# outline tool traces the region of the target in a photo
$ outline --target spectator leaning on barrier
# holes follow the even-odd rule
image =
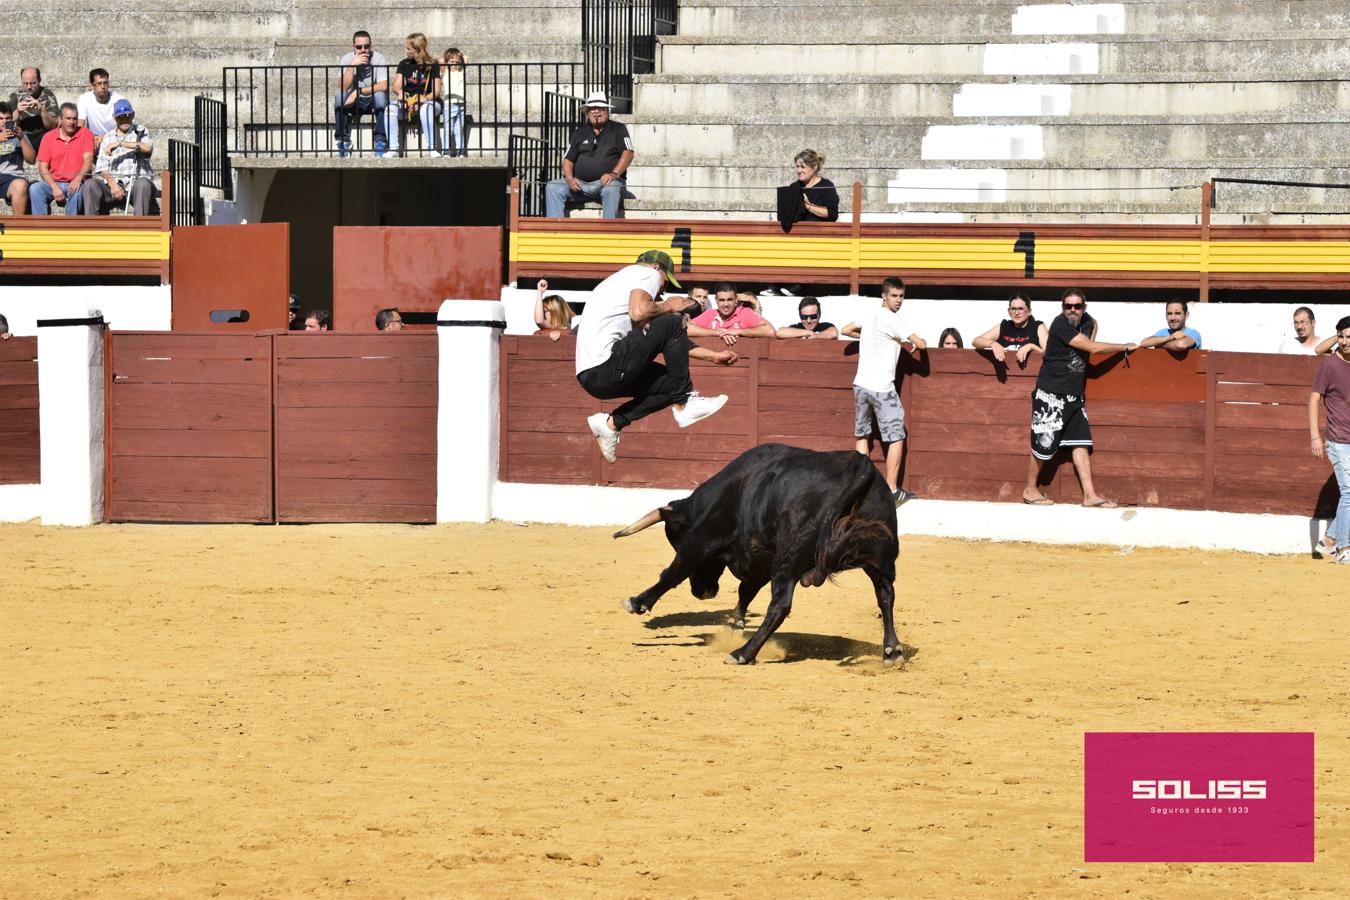
[[[0,313],[0,340],[9,340],[11,337],[7,320],[5,316]]]
[[[16,113],[18,126],[28,137],[34,149],[38,148],[45,133],[57,126],[59,115],[59,104],[54,93],[42,84],[40,69],[30,66],[21,70],[21,89],[10,95],[8,101],[11,109]]]
[[[1169,300],[1165,307],[1166,327],[1141,340],[1138,347],[1150,349],[1160,347],[1168,350],[1184,352],[1192,348],[1202,349],[1202,341],[1200,333],[1196,330],[1187,326],[1189,312],[1187,300]]]
[[[36,158],[36,153],[26,133],[17,129],[10,106],[6,103],[0,103],[0,196],[7,200],[15,215],[24,215],[28,213],[30,185],[24,173],[24,163],[32,164]]]
[[[1007,309],[1010,316],[972,340],[972,349],[988,349],[998,362],[1006,362],[1007,351],[1013,351],[1020,366],[1025,366],[1031,354],[1037,352],[1044,352],[1048,334],[1047,325],[1031,316],[1031,301],[1027,295],[1019,292],[1010,296]]]
[[[689,323],[688,332],[691,337],[708,336],[721,338],[727,345],[734,345],[740,336],[751,337],[774,337],[776,331],[753,308],[740,302],[733,286],[723,282],[716,287],[714,308],[702,312]]]
[[[885,478],[894,500],[898,505],[917,496],[899,487],[898,482],[905,441],[904,412],[895,384],[896,371],[903,343],[911,343],[915,357],[927,347],[900,311],[905,298],[905,284],[900,278],[887,278],[882,285],[881,304],[855,330],[860,338],[859,357],[853,387],[855,411],[855,447],[858,453],[870,456],[874,421],[881,441],[885,458]]]
[[[114,112],[117,127],[105,136],[99,148],[93,177],[84,182],[82,203],[84,215],[106,214],[108,207],[130,207],[134,215],[149,216],[154,198],[154,173],[150,161],[154,146],[149,130],[134,122],[134,111],[130,102],[124,99],[117,101]]]
[[[703,397],[694,390],[689,368],[690,357],[730,366],[739,358],[733,351],[714,351],[693,345],[686,332],[687,314],[694,304],[684,295],[659,300],[666,281],[678,288],[671,259],[665,251],[651,250],[639,256],[635,264],[621,269],[596,286],[586,307],[576,341],[576,378],[588,395],[603,400],[633,398],[608,414],[601,412],[588,416],[587,423],[606,461],[614,464],[621,431],[631,423],[670,406],[676,422],[683,429],[717,412],[727,401],[727,396]],[[664,356],[664,366],[655,362],[657,355]]]
[[[1319,460],[1325,456],[1332,464],[1340,495],[1335,517],[1329,525],[1326,540],[1315,545],[1315,555],[1322,556],[1329,550],[1336,562],[1350,565],[1350,315],[1337,321],[1334,350],[1320,365],[1312,386],[1308,406],[1312,455]],[[1319,431],[1319,406],[1325,404],[1327,421],[1325,443]]]
[[[310,332],[329,331],[330,318],[329,313],[323,310],[312,310],[307,316],[304,322],[304,331]]]
[[[1337,339],[1335,335],[1324,340],[1317,337],[1315,316],[1311,308],[1301,305],[1295,311],[1293,317],[1294,335],[1283,340],[1279,346],[1278,352],[1286,354],[1315,355],[1331,352],[1337,346]]]
[[[712,308],[712,304],[709,298],[709,290],[703,286],[691,286],[688,291],[688,295],[690,299],[698,303],[701,310],[706,310]]]
[[[938,342],[938,347],[942,349],[963,349],[964,345],[960,331],[954,327],[948,327],[941,332]]]
[[[95,68],[88,73],[91,89],[80,96],[77,101],[79,124],[89,129],[97,149],[104,136],[116,127],[114,110],[117,102],[126,99],[110,89],[110,75],[105,69]]]
[[[562,163],[563,177],[549,182],[546,187],[546,216],[552,218],[564,217],[566,203],[598,200],[602,206],[602,216],[609,219],[616,218],[626,185],[625,176],[634,156],[633,144],[626,126],[610,118],[611,105],[603,91],[594,91],[585,100],[587,122],[574,132]]]
[[[48,215],[52,204],[64,205],[67,216],[80,214],[82,206],[81,186],[93,170],[95,149],[93,138],[88,129],[78,125],[78,112],[75,103],[61,104],[58,128],[47,133],[37,153],[39,180],[29,187],[29,198],[33,215]]]
[[[535,324],[541,332],[547,332],[552,340],[557,341],[563,334],[576,328],[580,324],[570,306],[560,294],[544,295],[548,288],[548,282],[541,278],[537,283],[537,292],[534,313]]]
[[[335,139],[340,157],[347,158],[351,150],[350,131],[352,118],[364,114],[371,114],[373,118],[375,156],[382,157],[389,148],[386,115],[388,104],[388,64],[383,54],[373,49],[372,39],[368,31],[360,30],[353,34],[353,50],[340,57],[339,92],[334,96],[335,119]]]
[[[397,308],[386,308],[378,311],[375,320],[376,327],[378,331],[402,331],[404,324],[401,315]]]
[[[1087,314],[1085,294],[1079,289],[1068,289],[1061,298],[1062,312],[1049,326],[1048,340],[1033,396],[1031,428],[1031,455],[1023,502],[1034,505],[1049,505],[1053,502],[1039,487],[1039,476],[1045,462],[1053,458],[1062,446],[1071,448],[1072,461],[1082,487],[1084,506],[1115,508],[1115,503],[1098,495],[1093,484],[1090,465],[1091,435],[1084,399],[1088,361],[1092,353],[1132,352],[1137,345],[1101,343],[1095,340],[1096,322]]]
[[[799,304],[799,324],[792,326],[785,326],[777,330],[776,336],[780,339],[815,339],[832,340],[838,338],[838,329],[831,323],[821,321],[821,308],[817,298],[808,296],[802,298]]]

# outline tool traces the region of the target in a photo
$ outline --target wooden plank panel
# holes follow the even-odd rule
[[[1216,430],[1216,452],[1225,452],[1230,454],[1263,455],[1301,460],[1305,455],[1309,461],[1313,460],[1310,453],[1306,421],[1302,429],[1225,428]]]
[[[1221,448],[1216,453],[1216,484],[1231,485],[1246,483],[1272,485],[1320,483],[1328,477],[1331,468],[1327,461],[1313,458],[1307,447],[1308,442],[1306,438],[1297,442],[1299,446],[1283,448],[1269,453],[1233,453]]]
[[[0,434],[6,435],[5,441],[12,441],[17,440],[19,435],[32,434],[37,435],[39,424],[39,410],[35,408],[6,409],[0,416]]]
[[[520,454],[512,453],[509,472],[504,474],[503,480],[522,483],[569,484],[591,484],[596,482],[591,475],[592,469],[590,457]]]
[[[0,389],[15,386],[29,386],[37,384],[37,364],[31,360],[18,359],[20,360],[0,360]]]
[[[596,446],[595,440],[590,434],[553,432],[521,431],[513,431],[511,435],[512,456],[521,455],[551,455],[575,457],[588,457],[592,448]],[[621,446],[625,451],[628,446],[628,440],[621,441]]]
[[[276,409],[277,428],[287,431],[311,431],[322,428],[328,428],[339,422],[347,432],[402,433],[420,433],[428,431],[435,432],[437,418],[435,412],[422,407],[363,407],[357,416],[346,416],[342,411],[324,407],[290,407]]]
[[[437,334],[406,332],[396,333],[348,334],[330,332],[316,333],[294,332],[276,336],[277,359],[291,361],[309,358],[351,359],[365,356],[403,358],[428,358],[435,361],[439,358],[439,343]]]
[[[277,408],[301,408],[376,409],[382,407],[413,407],[430,408],[433,414],[439,400],[434,385],[411,384],[394,386],[385,384],[316,384],[298,385],[291,383],[278,393]]]
[[[175,429],[202,429],[220,431],[254,430],[271,431],[270,387],[266,385],[114,384],[112,395],[112,416],[115,429],[160,429],[170,425]]]
[[[434,467],[428,477],[410,477],[406,476],[378,477],[366,475],[338,480],[330,476],[313,477],[306,472],[283,472],[278,478],[278,516],[294,517],[297,511],[307,506],[338,504],[357,504],[370,503],[388,506],[429,507],[434,511],[435,503]],[[350,521],[366,521],[359,518]]]
[[[1235,428],[1308,430],[1308,414],[1306,402],[1301,405],[1242,404],[1232,403],[1220,404],[1216,411],[1216,422],[1220,429]]]
[[[184,502],[159,496],[140,499],[117,496],[109,508],[109,520],[116,522],[226,523],[270,523],[272,519],[270,504],[260,505],[255,496],[248,494],[233,496],[221,494],[211,497],[208,503],[197,497]]]
[[[349,523],[353,522],[380,523],[435,524],[435,506],[361,502],[317,503],[295,502],[284,512],[278,512],[277,521],[285,523],[322,523],[326,522]]]
[[[112,334],[114,368],[125,358],[158,357],[211,359],[241,359],[248,358],[266,360],[271,353],[271,338],[265,335],[180,332],[127,332],[119,331]]]
[[[113,364],[114,383],[135,384],[266,384],[270,380],[269,365],[266,358],[233,357],[199,357],[187,354],[171,356],[158,356],[122,353],[116,353]]]
[[[1176,427],[1197,429],[1203,434],[1205,419],[1205,411],[1203,402],[1135,399],[1131,400],[1097,400],[1089,396],[1086,406],[1091,424],[1095,428],[1099,425],[1147,425],[1153,427]],[[1030,407],[1028,403],[1026,414],[1028,429],[1030,422]]]
[[[1216,358],[1211,364],[1220,381],[1257,383],[1279,385],[1311,385],[1321,360],[1315,357],[1273,354],[1239,353],[1225,352],[1212,354]]]
[[[278,450],[277,464],[282,474],[279,478],[279,484],[294,484],[297,479],[326,479],[335,482],[335,489],[341,491],[341,483],[349,480],[415,482],[422,484],[428,479],[434,484],[436,473],[436,453],[365,454],[357,452],[338,451],[325,455],[303,454],[289,454]],[[427,502],[424,494],[419,494],[420,502]],[[294,496],[287,496],[287,507]]]
[[[392,455],[416,455],[435,454],[437,449],[437,434],[434,428],[394,431],[349,430],[338,427],[319,430],[306,430],[279,426],[276,442],[276,451],[279,460],[300,460],[320,458],[341,458],[356,461],[386,458]]]
[[[12,457],[0,457],[0,484],[37,484],[41,483],[40,468],[40,458],[30,452],[24,455]]]
[[[0,362],[9,362],[20,361],[31,362],[37,360],[37,338],[32,336],[12,336],[6,340],[0,340]]]
[[[1322,482],[1290,483],[1286,484],[1216,483],[1215,488],[1214,508],[1219,511],[1326,517],[1334,514],[1336,494],[1332,480]]]
[[[1269,404],[1300,404],[1306,407],[1311,391],[1311,378],[1306,385],[1290,385],[1221,381],[1216,384],[1216,399],[1220,402],[1251,402]]]
[[[394,390],[413,385],[435,385],[438,380],[438,362],[434,357],[408,358],[385,356],[367,356],[340,359],[326,358],[278,358],[276,372],[279,383],[358,383],[389,384]]]
[[[113,455],[129,457],[187,457],[271,459],[271,432],[264,430],[244,431],[175,429],[142,429],[119,427],[113,442]]]
[[[21,409],[38,409],[38,388],[37,383],[29,385],[9,385],[0,391],[0,410]]]
[[[271,459],[203,458],[186,457],[168,458],[115,457],[110,461],[112,488],[108,516],[115,521],[135,520],[138,505],[177,505],[175,516],[154,520],[208,522],[233,521],[271,521],[271,490],[260,490],[260,484],[270,487]]]

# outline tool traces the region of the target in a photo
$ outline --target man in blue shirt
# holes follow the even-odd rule
[[[1145,338],[1138,343],[1140,348],[1162,348],[1183,353],[1191,348],[1202,349],[1202,340],[1199,331],[1186,326],[1189,313],[1187,300],[1170,300],[1166,305],[1166,315],[1167,327],[1156,332],[1153,336]]]

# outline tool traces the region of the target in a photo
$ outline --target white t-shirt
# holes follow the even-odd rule
[[[1284,354],[1311,355],[1317,355],[1316,348],[1316,343],[1311,347],[1304,346],[1295,336],[1289,336],[1282,341],[1277,352]]]
[[[916,333],[900,312],[891,313],[884,305],[879,305],[870,319],[862,321],[858,365],[854,384],[874,392],[883,393],[895,390],[895,374],[901,351],[901,342]]]
[[[611,356],[613,345],[631,332],[632,325],[628,310],[631,290],[638,289],[645,291],[654,299],[658,298],[664,277],[658,269],[636,264],[621,269],[596,286],[587,302],[577,334],[576,374],[604,363]]]
[[[117,101],[124,99],[121,95],[114,91],[110,91],[109,98],[106,103],[99,103],[95,98],[94,91],[90,90],[81,95],[77,101],[77,114],[94,136],[100,136],[114,129],[117,125],[112,111]]]

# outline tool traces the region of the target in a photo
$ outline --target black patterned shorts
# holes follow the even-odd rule
[[[1084,405],[1084,398],[1050,392],[1037,388],[1033,395],[1031,434],[1031,452],[1037,459],[1050,460],[1061,447],[1092,447],[1093,443],[1088,419]]]

